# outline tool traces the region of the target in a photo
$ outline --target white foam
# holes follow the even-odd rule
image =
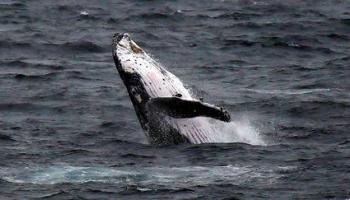
[[[204,166],[166,167],[115,168],[95,167],[59,166],[55,166],[18,169],[6,169],[0,168],[0,178],[6,181],[16,183],[47,184],[70,183],[100,182],[127,185],[134,184],[143,186],[152,185],[164,186],[168,188],[174,188],[189,187],[197,185],[207,185],[222,182],[231,182],[235,184],[241,184],[252,180],[257,181],[261,180],[263,182],[267,179],[275,179],[280,176],[269,168],[261,168],[234,166],[230,165],[224,166],[212,166],[208,167]]]
[[[80,15],[85,16],[89,15],[89,13],[87,11],[83,10],[84,11],[80,11]]]
[[[257,128],[251,123],[251,119],[247,116],[244,116],[240,119],[235,120],[228,123],[217,121],[216,124],[216,128],[218,132],[213,139],[214,139],[215,142],[226,143],[235,143],[233,142],[245,143],[253,145],[260,145],[264,146],[268,144],[266,142],[258,128]]]

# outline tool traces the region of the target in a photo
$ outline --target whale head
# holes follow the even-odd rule
[[[152,67],[148,61],[149,56],[145,53],[143,49],[136,44],[130,37],[128,33],[115,33],[113,37],[113,56],[117,69],[123,80],[127,88],[129,84],[125,82],[127,77],[133,75],[135,80],[135,76],[139,76],[139,79],[143,79],[146,77],[142,77],[145,73],[146,68]]]
[[[144,54],[144,52],[142,48],[141,48],[131,39],[129,34],[127,33],[115,33],[113,36],[113,53],[114,57],[116,57],[122,61],[121,59],[128,57],[129,57],[129,60],[133,59],[134,56],[137,56],[137,54]],[[129,70],[130,72],[130,69],[123,69],[125,70]]]
[[[127,33],[116,33],[113,37],[113,55],[116,67],[129,92],[132,96],[136,86],[139,92],[142,87],[143,93],[146,93],[150,98],[175,96],[179,94],[185,98],[191,98],[191,96],[180,80],[175,76],[164,68],[147,54],[142,48],[133,41]],[[144,99],[136,98],[142,100]]]
[[[125,51],[127,51],[130,53],[143,53],[143,51],[134,41],[130,39],[130,37],[128,33],[115,33],[113,37],[114,44],[118,46],[120,48]]]
[[[145,54],[145,52],[130,38],[129,34],[125,33],[115,33],[113,36],[113,56],[117,70],[126,87],[131,101],[133,105],[143,128],[147,121],[147,117],[145,111],[145,105],[150,98],[150,95],[147,91],[145,87],[145,83],[143,75],[143,69],[147,63],[141,63]]]

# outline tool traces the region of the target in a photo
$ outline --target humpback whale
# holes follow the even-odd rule
[[[219,131],[213,126],[213,121],[217,120],[225,122],[229,122],[231,117],[229,113],[223,108],[204,102],[193,95],[189,91],[180,80],[180,79],[163,67],[153,59],[138,45],[133,41],[127,33],[116,33],[113,37],[113,57],[118,72],[125,85],[139,121],[150,143],[162,145],[167,144],[191,143],[195,144],[202,143],[210,143],[215,142],[215,133]]]

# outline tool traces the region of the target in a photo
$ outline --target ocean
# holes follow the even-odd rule
[[[0,199],[235,199],[350,199],[350,0],[256,0],[214,0],[192,1],[133,0],[127,1],[67,0],[61,1],[33,0],[0,0]],[[203,97],[206,102],[224,106],[231,113],[232,121],[220,134],[221,142],[212,144],[187,144],[163,146],[150,145],[138,121],[124,85],[115,67],[112,56],[112,37],[115,32],[127,33],[156,60],[182,80],[194,95]]]

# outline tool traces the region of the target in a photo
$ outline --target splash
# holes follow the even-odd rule
[[[258,128],[253,125],[251,120],[249,116],[244,116],[236,120],[229,123],[225,123],[217,121],[215,127],[219,130],[218,133],[214,139],[218,142],[225,143],[232,143],[234,142],[245,143],[253,145],[257,145],[266,146],[267,144]]]
[[[232,182],[236,184],[242,184],[253,181],[256,183],[260,182],[264,184],[266,180],[276,179],[280,176],[274,171],[269,168],[244,167],[228,165],[226,166],[213,166],[209,167],[201,166],[167,167],[114,168],[100,167],[93,167],[61,166],[56,166],[41,167],[29,168],[5,169],[0,168],[0,179],[13,183],[48,184],[71,183],[80,183],[93,182],[112,183],[120,185],[128,185],[151,186],[149,185],[162,186],[168,188],[176,188],[189,187],[197,185],[208,185],[223,182]]]
[[[150,117],[154,122],[154,126],[158,128],[165,138],[169,140],[174,136],[170,135],[164,135],[170,132],[169,127],[175,127],[195,144],[202,143],[244,143],[252,145],[257,145],[264,146],[268,145],[266,139],[261,132],[253,122],[259,121],[248,115],[243,115],[239,118],[236,112],[235,119],[229,123],[214,119],[206,117],[184,118],[172,118],[165,115],[154,116]],[[198,140],[198,133],[203,136],[204,135],[206,139]]]

